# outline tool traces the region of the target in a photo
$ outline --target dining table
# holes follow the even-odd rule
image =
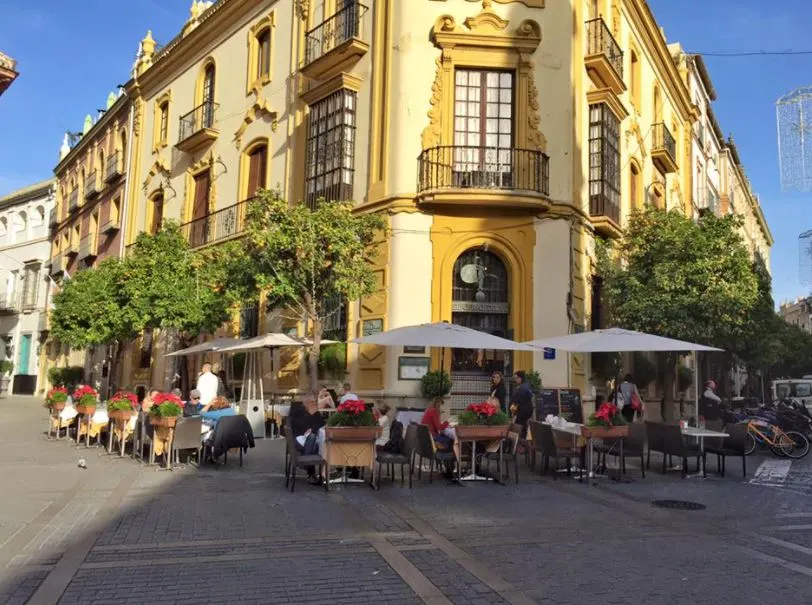
[[[700,461],[700,472],[692,475],[687,475],[688,478],[706,477],[704,442],[706,438],[725,438],[730,435],[724,432],[711,430],[701,427],[683,426],[681,430],[682,435],[693,438],[698,440],[701,454]]]

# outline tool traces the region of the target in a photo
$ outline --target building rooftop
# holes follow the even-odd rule
[[[14,191],[4,196],[0,197],[0,208],[2,208],[26,201],[43,193],[46,193],[49,188],[53,186],[55,182],[55,178],[50,178]]]
[[[8,88],[18,75],[16,68],[17,63],[14,59],[0,51],[0,96]]]

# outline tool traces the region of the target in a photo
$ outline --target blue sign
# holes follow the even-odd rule
[[[545,347],[543,350],[543,359],[546,360],[555,360],[556,356],[556,350],[553,348]]]

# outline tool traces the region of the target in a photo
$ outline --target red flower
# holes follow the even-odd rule
[[[356,400],[348,400],[338,406],[337,411],[343,413],[350,415],[355,416],[363,414],[366,410],[366,406],[364,401]]]
[[[98,392],[90,386],[86,385],[81,385],[77,387],[73,394],[73,400],[81,400],[85,396],[91,396],[95,399],[98,399]]]
[[[167,393],[160,393],[155,396],[153,401],[155,405],[160,405],[166,403],[172,403],[182,407],[183,403],[181,399],[175,395]]]
[[[467,407],[467,411],[473,412],[475,414],[479,416],[483,416],[488,418],[492,417],[498,413],[498,410],[496,406],[487,402],[481,403],[471,404]]]
[[[129,402],[131,406],[134,410],[137,409],[138,404],[138,400],[137,395],[131,392],[124,391],[116,393],[111,399],[109,403],[116,403],[120,402],[125,401]]]
[[[611,424],[611,419],[616,413],[616,409],[614,405],[607,403],[603,403],[599,408],[595,414],[595,419],[602,420],[610,424]]]

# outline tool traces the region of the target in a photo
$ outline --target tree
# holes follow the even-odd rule
[[[377,214],[352,214],[353,203],[320,202],[313,209],[303,204],[289,205],[278,191],[262,191],[254,202],[249,205],[246,218],[246,236],[230,247],[219,249],[219,260],[215,263],[227,278],[227,289],[232,296],[249,297],[264,293],[268,309],[296,322],[304,322],[310,331],[313,343],[308,355],[310,386],[315,392],[317,386],[319,353],[324,323],[336,311],[330,300],[356,300],[375,291],[376,284],[369,257],[371,246],[386,225],[383,217]]]
[[[627,328],[709,345],[724,346],[744,334],[748,326],[748,319],[759,298],[758,284],[746,249],[739,234],[740,219],[734,216],[718,217],[710,213],[704,214],[696,222],[677,211],[667,212],[651,208],[632,215],[627,231],[614,257],[607,245],[599,245],[599,271],[603,279],[603,288],[610,317],[614,324]],[[665,393],[668,404],[672,402],[676,360],[676,354],[668,354],[664,360]]]
[[[177,223],[167,220],[157,234],[140,234],[134,244],[134,252],[122,262],[126,273],[125,288],[133,314],[137,317],[139,325],[146,329],[160,329],[166,333],[168,351],[175,350],[203,332],[214,332],[228,320],[235,300],[224,288],[224,267],[214,261],[212,254],[198,253],[191,250]]]
[[[101,262],[97,268],[78,271],[73,278],[65,282],[60,290],[54,297],[54,307],[51,313],[51,336],[75,349],[101,345],[111,346],[114,350],[112,366],[110,370],[111,382],[114,387],[123,351],[123,344],[132,339],[143,327],[142,319],[132,308],[126,282],[126,270],[120,259],[110,258]]]

